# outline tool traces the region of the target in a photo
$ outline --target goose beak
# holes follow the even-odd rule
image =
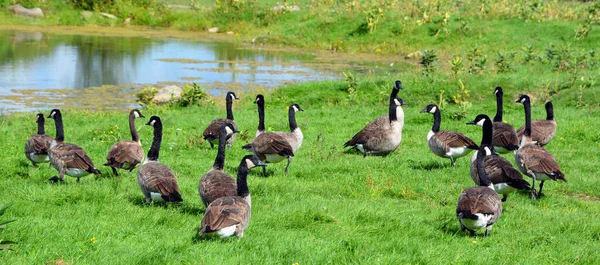
[[[152,125],[149,120],[146,124],[145,122],[145,125],[149,125],[152,126]]]
[[[239,129],[234,129],[233,133],[240,133]]]
[[[428,113],[429,111],[428,112],[427,108],[424,109],[420,112],[423,113]]]
[[[267,164],[260,160],[259,161],[255,166],[259,166],[263,167],[267,166]]]
[[[471,121],[470,121],[465,124],[476,124],[475,120]]]
[[[140,114],[140,118],[144,118],[146,117]]]

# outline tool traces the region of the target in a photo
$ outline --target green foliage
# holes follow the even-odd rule
[[[584,19],[583,23],[579,24],[578,28],[576,30],[575,34],[575,38],[580,39],[587,38],[592,29],[593,24],[594,25],[598,25],[600,22],[600,2],[596,1],[595,2],[594,4],[589,6],[587,10],[588,11],[588,15]]]
[[[177,104],[183,107],[186,107],[195,105],[199,105],[201,102],[207,95],[203,88],[201,88],[198,84],[194,83],[190,84],[187,84],[182,88],[183,92],[182,91],[182,96],[177,102]]]
[[[476,47],[469,51],[467,55],[469,62],[468,72],[471,74],[482,74],[484,71],[486,67],[487,60],[487,56],[482,52],[482,50],[477,47]]]
[[[4,220],[0,219],[0,251],[3,250],[12,249],[10,245],[15,243],[15,242],[8,240],[2,238],[2,234],[1,234],[5,228],[5,225],[12,222],[17,221],[14,219],[8,220]],[[1,218],[4,214],[7,208],[13,205],[15,203],[11,203],[4,205],[0,205],[0,216]]]
[[[422,53],[423,55],[420,60],[420,64],[424,67],[423,74],[424,76],[428,77],[435,72],[436,68],[435,63],[438,59],[434,49],[429,49],[427,50],[423,50]]]
[[[366,10],[363,11],[366,16],[365,20],[366,26],[369,30],[369,33],[372,33],[376,31],[377,27],[380,23],[380,21],[384,19],[384,11],[381,4],[376,0],[371,0],[367,5]]]
[[[152,104],[153,97],[157,95],[158,90],[154,87],[152,86],[141,89],[136,95],[138,103],[139,102],[145,105],[149,105]]]
[[[511,72],[515,70],[514,69],[512,61],[516,53],[510,52],[505,53],[501,52],[497,52],[497,57],[494,63],[496,68],[496,71],[499,73]]]
[[[454,77],[456,78],[460,72],[461,71],[462,71],[464,67],[462,58],[458,56],[457,56],[450,60],[449,63],[451,66],[451,70]]]
[[[344,77],[347,84],[347,90],[348,94],[353,95],[355,95],[357,87],[357,84],[356,79],[350,70],[346,72],[343,72]]]

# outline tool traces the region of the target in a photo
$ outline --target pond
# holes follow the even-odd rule
[[[80,106],[87,109],[113,109],[139,107],[135,102],[135,93],[144,86],[151,85],[158,87],[168,84],[180,85],[195,82],[216,96],[230,90],[239,91],[274,88],[286,83],[341,78],[341,70],[331,71],[329,66],[312,62],[312,56],[278,51],[267,51],[256,48],[244,48],[231,43],[187,41],[136,37],[114,37],[87,35],[72,35],[30,31],[0,30],[0,83],[0,108],[1,112],[33,111],[57,107]]]

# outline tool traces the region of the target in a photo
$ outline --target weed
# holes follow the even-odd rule
[[[453,59],[448,62],[451,66],[451,70],[453,74],[454,77],[456,78],[461,71],[462,71],[464,67],[462,58],[459,56],[455,56]]]
[[[156,95],[158,91],[155,87],[152,86],[141,89],[136,95],[138,103],[139,102],[145,105],[149,105],[151,104],[153,99]]]
[[[345,72],[343,72],[344,77],[345,75],[345,80],[347,84],[347,90],[348,94],[353,95],[357,94],[356,93],[357,85],[356,79],[353,74],[349,71]]]
[[[438,59],[434,49],[423,50],[422,53],[423,55],[420,60],[420,64],[425,68],[422,72],[422,74],[426,77],[428,77],[436,71],[435,63]]]
[[[478,47],[474,47],[467,55],[467,57],[469,61],[469,65],[468,72],[471,74],[481,74],[485,70],[487,61],[487,57]]]
[[[496,71],[499,73],[511,72],[515,70],[514,69],[512,65],[512,59],[514,58],[515,54],[516,53],[510,52],[505,53],[501,52],[497,52],[497,57],[495,63]]]
[[[206,93],[203,88],[201,88],[198,84],[194,83],[190,84],[186,84],[182,89],[182,94],[181,98],[177,101],[177,104],[183,107],[191,106],[200,104],[201,100],[205,98],[207,94]]]

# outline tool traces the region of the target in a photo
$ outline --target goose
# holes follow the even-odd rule
[[[254,103],[257,104],[258,110],[258,115],[259,121],[257,129],[255,138],[264,133],[265,133],[264,116],[264,106],[265,102],[264,97],[262,94],[258,94],[255,99]]]
[[[517,190],[530,190],[530,184],[523,179],[519,171],[506,159],[496,154],[494,149],[492,149],[492,154],[484,158],[484,168],[488,176],[488,179],[493,183],[495,191],[503,195],[502,201],[505,202],[509,194]],[[466,123],[475,125],[482,126],[482,138],[480,146],[492,146],[494,132],[494,128],[490,119],[487,115],[480,114],[472,121]],[[478,151],[475,151],[471,160],[470,174],[475,184],[479,185],[479,176],[477,170],[477,157]]]
[[[249,189],[247,183],[247,176],[250,169],[257,166],[266,166],[258,157],[251,155],[246,155],[242,160],[238,168],[236,191],[235,195],[219,198],[212,202],[208,206],[201,222],[199,234],[208,234],[216,232],[219,237],[224,238],[235,235],[239,238],[243,237],[244,231],[248,225],[251,215],[251,199]]]
[[[51,165],[59,172],[59,176],[54,176],[48,180],[55,182],[64,181],[64,174],[77,178],[77,182],[79,182],[81,177],[91,174],[102,174],[99,170],[95,168],[93,163],[88,155],[80,146],[70,143],[64,143],[64,131],[61,111],[57,109],[52,109],[48,118],[55,119],[56,133],[56,137],[51,143],[50,148],[48,153]]]
[[[160,118],[156,116],[152,116],[146,125],[152,126],[154,129],[154,136],[151,148],[149,150],[146,159],[138,171],[137,179],[138,183],[147,203],[150,203],[155,201],[176,202],[182,202],[183,200],[179,191],[177,179],[172,169],[166,165],[161,163],[158,161],[162,136],[163,125]]]
[[[45,133],[45,127],[44,129],[45,121],[44,116],[41,112],[36,115],[36,121],[38,129],[37,134],[32,135],[26,142],[24,151],[26,156],[31,162],[34,167],[39,163],[44,163],[49,162],[48,152],[53,138]]]
[[[531,114],[530,99],[528,95],[521,95],[517,102],[518,102],[524,105],[525,117],[526,120],[524,133],[521,139],[519,148],[515,153],[515,161],[520,171],[525,174],[531,177],[533,181],[531,185],[531,198],[534,199],[541,197],[543,185],[546,180],[551,180],[555,181],[560,179],[566,182],[566,178],[552,154],[542,147],[534,143],[532,136],[532,129]],[[535,187],[535,181],[540,179],[539,190],[537,193]]]
[[[518,149],[518,138],[514,128],[509,124],[503,122],[503,91],[501,87],[496,87],[494,93],[496,97],[497,109],[496,114],[493,119],[493,132],[492,143],[493,147],[496,152],[504,154]]]
[[[434,122],[431,130],[427,136],[427,142],[430,150],[436,155],[445,158],[449,158],[453,167],[455,167],[455,159],[466,155],[473,150],[477,150],[478,146],[472,140],[461,133],[457,132],[440,130],[441,116],[438,106],[434,104],[430,104],[420,112],[433,114],[434,118]]]
[[[128,170],[131,172],[144,160],[144,154],[138,133],[135,126],[135,118],[145,118],[138,109],[132,109],[129,114],[129,127],[132,139],[131,141],[120,141],[114,144],[109,151],[107,157],[107,162],[103,165],[111,167],[112,170],[115,176],[119,176],[116,168]]]
[[[226,124],[221,127],[220,132],[217,156],[211,169],[205,174],[201,178],[199,182],[198,189],[200,197],[204,205],[207,206],[213,201],[221,197],[232,196],[236,196],[236,182],[232,177],[223,171],[224,167],[226,143],[225,139],[233,130],[232,124]]]
[[[370,123],[352,137],[353,138],[345,143],[343,147],[352,147],[363,153],[364,158],[367,154],[376,155],[386,155],[392,152],[400,145],[402,137],[402,131],[404,123],[404,113],[401,106],[407,106],[401,98],[395,98],[390,100],[387,122],[380,123],[376,120]]]
[[[303,140],[303,135],[301,130],[297,125],[295,117],[296,112],[304,110],[297,104],[293,104],[289,106],[288,113],[290,133],[284,132],[263,133],[254,139],[248,144],[244,145],[242,148],[253,153],[266,163],[277,163],[287,159],[288,162],[284,173],[287,174],[292,158],[301,145]],[[263,166],[263,173],[266,177],[266,170]]]
[[[491,147],[488,145],[481,145],[478,150],[476,161],[479,178],[479,186],[471,187],[466,189],[460,194],[456,210],[456,214],[462,231],[468,230],[472,236],[476,235],[474,231],[485,227],[485,236],[488,236],[494,223],[500,218],[502,211],[502,202],[497,194],[494,190],[494,186],[489,179],[485,169],[484,162],[485,156],[491,155]]]
[[[538,120],[532,121],[531,126],[531,139],[536,143],[541,146],[548,144],[552,139],[556,131],[557,125],[554,116],[553,106],[552,102],[547,102],[545,105],[546,113],[547,115],[546,120]],[[524,125],[517,130],[518,139],[522,139],[523,133],[524,135],[526,125]]]
[[[228,147],[231,147],[236,136],[235,133],[239,132],[233,116],[232,107],[233,100],[238,100],[239,98],[232,92],[228,92],[226,95],[226,105],[227,117],[226,119],[220,118],[213,120],[203,132],[203,138],[210,143],[211,148],[214,148],[214,145],[219,138],[219,132],[221,127],[225,124],[231,124],[234,129],[227,137],[227,143]]]
[[[376,128],[385,128],[389,127],[390,123],[389,119],[389,115],[382,115],[369,123],[365,128],[367,127]],[[396,80],[389,99],[390,101],[396,98],[398,93],[402,88],[403,90],[402,83],[400,80]]]

